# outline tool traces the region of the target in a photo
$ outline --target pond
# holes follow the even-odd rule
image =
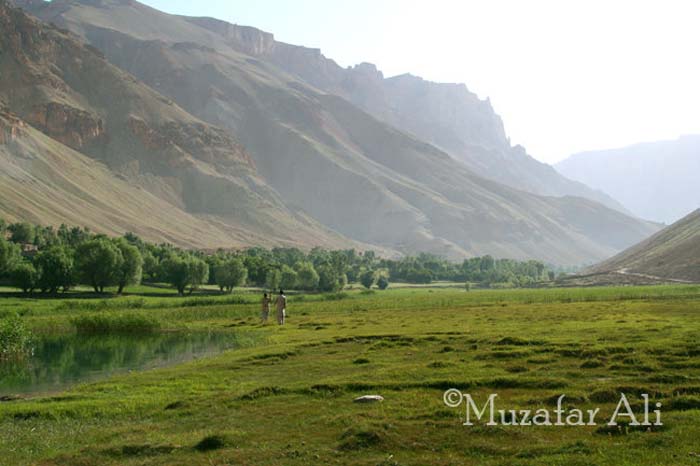
[[[237,346],[236,335],[231,333],[202,332],[198,333],[162,333],[142,336],[110,335],[91,336],[71,335],[39,339],[35,344],[33,357],[18,363],[0,363],[0,397],[12,395],[34,395],[60,391],[78,383],[93,381],[133,370],[143,370],[171,365],[217,354]]]

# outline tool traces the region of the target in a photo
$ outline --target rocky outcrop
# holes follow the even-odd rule
[[[90,143],[106,137],[103,120],[97,116],[83,110],[59,103],[52,102],[35,107],[27,117],[29,123],[49,136],[74,149],[78,150]]]
[[[243,165],[250,169],[255,170],[254,162],[242,146],[221,130],[215,129],[202,124],[182,124],[178,122],[171,121],[157,127],[152,127],[141,118],[130,116],[127,125],[132,135],[154,156],[158,155],[159,161],[171,169],[190,166],[192,159],[197,159],[207,163],[213,163],[239,167]]]
[[[18,138],[22,133],[26,126],[23,121],[5,109],[0,106],[0,145],[8,144]]]
[[[276,43],[273,34],[265,32],[253,27],[243,26],[233,24],[213,18],[207,17],[185,19],[223,36],[237,50],[245,54],[257,56],[271,53]]]

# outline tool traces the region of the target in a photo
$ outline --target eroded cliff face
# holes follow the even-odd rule
[[[92,113],[55,102],[38,105],[27,116],[27,121],[42,132],[71,148],[79,150],[89,143],[103,141],[106,136],[103,120]]]
[[[26,127],[24,122],[1,105],[0,106],[0,145],[8,144],[20,137]]]
[[[183,125],[176,122],[168,122],[159,126],[153,127],[141,118],[130,116],[127,125],[131,134],[152,154],[161,158],[161,162],[171,169],[182,167],[189,167],[193,165],[193,158],[190,154],[197,153],[197,159],[208,163],[230,166],[238,166],[242,162],[252,170],[256,169],[254,163],[242,146],[221,130],[208,127],[202,124]]]
[[[205,17],[200,18],[190,18],[193,22],[224,37],[233,44],[235,49],[245,54],[257,56],[270,54],[276,46],[276,42],[273,34],[265,32],[253,27],[236,25],[213,18]]]

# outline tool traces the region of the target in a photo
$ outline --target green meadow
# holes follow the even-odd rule
[[[179,298],[167,289],[140,287],[127,296],[106,299],[79,293],[65,298],[26,298],[0,292],[0,318],[17,312],[37,339],[84,332],[107,338],[117,334],[164,334],[169,338],[211,331],[237,342],[235,347],[219,354],[148,370],[118,373],[61,390],[0,401],[0,465],[311,465],[657,465],[700,464],[700,286],[673,286],[601,288],[493,290],[466,290],[444,286],[290,296],[287,325],[259,324],[259,295],[249,290],[226,296],[207,295]],[[498,393],[497,406],[503,409],[555,409],[558,396],[565,394],[565,408],[600,409],[598,426],[487,426],[481,421],[464,427],[465,407],[449,408],[443,402],[444,391],[456,387],[483,405],[490,393]],[[661,402],[662,427],[606,426],[622,393],[626,394],[636,413],[642,408],[641,394],[649,394],[653,403]],[[355,397],[377,394],[385,398],[379,403],[353,403]]]

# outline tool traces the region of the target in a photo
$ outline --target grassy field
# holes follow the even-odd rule
[[[0,402],[0,465],[194,465],[305,465],[314,464],[385,465],[659,465],[700,464],[700,286],[671,286],[537,290],[465,291],[442,287],[290,297],[288,325],[259,325],[257,294],[180,298],[168,296],[167,290],[139,289],[140,295],[109,299],[46,299],[0,298],[0,316],[17,310],[38,336],[73,331],[70,322],[77,317],[141,315],[158,322],[161,331],[219,330],[250,343],[214,357],[175,366],[118,376],[39,398]],[[490,393],[498,393],[498,406],[504,409],[555,407],[557,395],[566,394],[566,407],[601,408],[600,425],[580,427],[463,426],[464,410],[445,407],[442,393],[453,386],[471,394],[482,404]],[[664,426],[651,429],[610,429],[604,425],[619,399],[619,392],[625,392],[636,409],[644,392],[660,403]],[[386,401],[374,404],[352,403],[355,396],[380,393]]]

